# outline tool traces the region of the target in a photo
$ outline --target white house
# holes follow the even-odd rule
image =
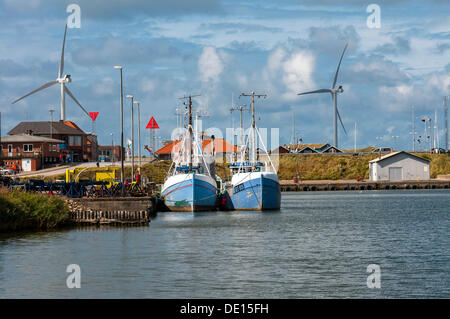
[[[430,160],[402,151],[398,152],[394,152],[373,160],[369,162],[369,173],[371,181],[391,181],[414,180],[430,180]]]

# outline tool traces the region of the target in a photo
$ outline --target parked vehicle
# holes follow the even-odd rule
[[[15,171],[11,169],[7,168],[1,168],[0,171],[0,175],[14,175]]]
[[[432,151],[432,153],[439,154],[447,154],[448,152],[448,151],[442,148],[433,148]]]
[[[381,147],[381,153],[388,153],[393,152],[392,148],[390,147]],[[372,153],[378,153],[380,152],[380,148],[377,148],[373,150]]]

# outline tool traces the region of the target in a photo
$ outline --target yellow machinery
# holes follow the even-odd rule
[[[106,186],[109,188],[114,184],[120,175],[120,167],[78,167],[80,168],[68,169],[66,171],[66,183],[73,182],[79,182],[81,177],[88,176],[90,180],[94,180],[98,182],[102,181],[108,183]]]

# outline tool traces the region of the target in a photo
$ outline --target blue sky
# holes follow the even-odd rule
[[[49,120],[48,108],[56,109],[55,118],[59,118],[59,88],[55,86],[12,105],[12,101],[43,84],[56,78],[68,4],[77,3],[81,9],[81,28],[67,30],[65,73],[72,75],[70,90],[88,110],[100,112],[95,129],[102,144],[111,144],[110,132],[114,132],[115,144],[119,143],[119,74],[113,65],[124,65],[125,94],[133,94],[142,104],[142,127],[154,116],[161,127],[158,134],[167,139],[176,125],[175,109],[182,104],[177,98],[186,94],[203,94],[196,101],[196,107],[209,110],[210,116],[203,121],[203,127],[217,127],[223,130],[231,125],[230,111],[232,96],[241,105],[249,101],[236,98],[242,92],[266,93],[268,98],[257,103],[260,127],[280,127],[281,143],[290,142],[291,135],[292,112],[295,112],[296,129],[305,143],[333,142],[333,117],[331,99],[328,94],[301,96],[295,94],[308,90],[330,87],[342,49],[347,41],[350,45],[342,64],[338,82],[345,89],[338,99],[338,106],[349,135],[339,130],[340,148],[352,149],[354,141],[353,128],[357,121],[357,147],[381,144],[375,137],[383,137],[383,146],[394,146],[393,136],[398,136],[398,146],[411,150],[411,105],[416,106],[416,132],[423,135],[424,127],[420,119],[425,115],[434,118],[434,110],[438,111],[441,147],[443,144],[443,95],[450,95],[450,4],[445,0],[421,1],[373,1],[381,7],[381,29],[367,28],[367,1],[295,0],[261,1],[208,0],[122,1],[0,0],[0,16],[2,23],[0,34],[0,103],[3,135],[22,120]],[[86,131],[91,131],[91,120],[69,99],[67,105],[67,118],[76,122]],[[125,137],[130,127],[130,103],[125,99]],[[238,114],[233,114],[234,124],[238,124]],[[143,130],[143,137],[148,138],[148,132]],[[250,117],[246,114],[246,125]]]

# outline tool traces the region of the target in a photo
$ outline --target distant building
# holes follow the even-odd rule
[[[204,137],[202,140],[202,148],[203,152],[208,153],[214,152],[216,160],[221,159],[228,162],[232,161],[233,154],[238,151],[238,147],[229,143],[222,138],[214,138],[214,145],[212,142],[212,138],[208,136],[202,135]],[[171,159],[172,150],[180,141],[179,139],[175,141],[171,141],[155,152],[159,159],[167,160],[165,159]]]
[[[277,154],[275,155],[281,154],[285,154],[289,153],[289,150],[286,148],[282,146],[280,146],[276,148],[271,151],[271,154]]]
[[[306,146],[301,149],[297,151],[297,153],[302,154],[315,154],[319,152],[314,149],[308,146]]]
[[[42,121],[40,122],[22,122],[7,133],[10,135],[15,135],[29,133],[27,134],[57,139],[63,141],[59,147],[62,157],[69,161],[75,162],[90,161],[96,161],[96,151],[92,148],[97,148],[88,144],[88,135],[73,122],[69,121],[58,121],[56,122]],[[91,135],[90,143],[93,143],[93,139]]]
[[[120,145],[114,145],[116,146],[108,145],[100,145],[102,146],[98,146],[98,160],[101,161],[110,162],[115,161],[119,161],[121,160],[120,155]],[[125,157],[125,148],[124,147],[122,153]]]
[[[329,146],[326,148],[321,150],[320,153],[325,154],[330,154],[343,153],[343,151],[334,146]]]
[[[290,153],[307,154],[319,154],[339,153],[343,153],[343,151],[328,143],[324,143],[326,144],[297,144],[285,145],[284,147],[289,150]]]
[[[2,137],[1,138],[1,159],[4,165],[10,165],[15,164],[24,171],[35,171],[43,167],[60,162],[60,145],[65,142],[62,140],[49,138],[41,136],[36,136],[29,134],[18,134]]]
[[[369,162],[369,173],[371,181],[391,181],[414,180],[430,180],[430,160],[402,151],[399,152],[394,152],[373,160]]]
[[[97,161],[98,159],[99,151],[99,147],[97,137],[98,136],[94,133],[87,133],[86,138],[87,136],[86,143],[87,141],[86,150],[86,154],[84,154],[85,158],[89,161]]]

